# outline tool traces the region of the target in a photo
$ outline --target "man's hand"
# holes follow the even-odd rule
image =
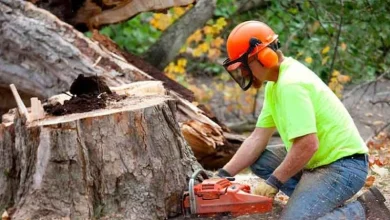
[[[273,198],[277,194],[279,190],[270,185],[265,182],[261,181],[254,190],[254,194],[268,197]]]
[[[232,176],[229,172],[222,168],[220,169],[219,169],[216,175],[217,176],[223,178],[228,177],[232,177]]]

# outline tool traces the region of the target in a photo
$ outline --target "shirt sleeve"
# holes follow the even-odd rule
[[[256,126],[256,127],[260,127],[265,128],[275,127],[275,125],[271,112],[270,106],[268,102],[267,94],[265,94],[265,98],[263,102],[263,107],[257,121]]]
[[[293,85],[288,85],[282,88],[280,95],[281,112],[281,116],[286,123],[286,129],[287,137],[289,141],[293,141],[293,139],[312,133],[317,133],[315,112],[312,101],[310,97],[309,91],[303,85],[295,84]]]

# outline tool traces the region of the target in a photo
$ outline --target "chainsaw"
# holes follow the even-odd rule
[[[231,177],[221,178],[209,178],[204,170],[198,169],[191,177],[189,181],[189,187],[188,191],[184,192],[183,197],[182,211],[185,216],[213,216],[221,214],[224,215],[238,216],[247,214],[264,213],[272,211],[273,199],[268,197],[250,194],[250,186],[245,184],[235,183],[235,178]],[[200,183],[195,185],[195,181],[198,177],[200,173],[204,180]]]

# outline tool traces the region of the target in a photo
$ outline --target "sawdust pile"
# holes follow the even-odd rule
[[[59,103],[53,104],[48,104],[44,106],[44,110],[49,114],[57,116],[70,114],[75,113],[79,113],[91,111],[97,109],[101,109],[107,106],[108,101],[119,101],[125,98],[125,96],[121,96],[111,91],[107,85],[102,78],[95,76],[85,77],[84,75],[80,74],[77,78],[72,84],[69,90],[72,95],[71,100],[65,100],[63,106]]]

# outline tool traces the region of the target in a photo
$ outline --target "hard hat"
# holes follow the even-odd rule
[[[236,26],[231,32],[228,37],[227,42],[227,49],[229,60],[233,60],[238,58],[248,50],[249,46],[249,42],[251,38],[257,38],[261,43],[258,49],[258,51],[264,48],[278,38],[278,37],[270,27],[264,23],[259,21],[246,21]]]
[[[275,41],[278,37],[268,25],[258,21],[246,21],[236,26],[231,32],[227,40],[227,46],[228,58],[224,61],[223,65],[225,69],[244,91],[251,87],[253,80],[253,74],[249,65],[249,57],[253,57],[254,54],[257,54],[257,58],[261,65],[267,68],[270,68],[278,64],[278,56],[276,52],[279,46]]]

